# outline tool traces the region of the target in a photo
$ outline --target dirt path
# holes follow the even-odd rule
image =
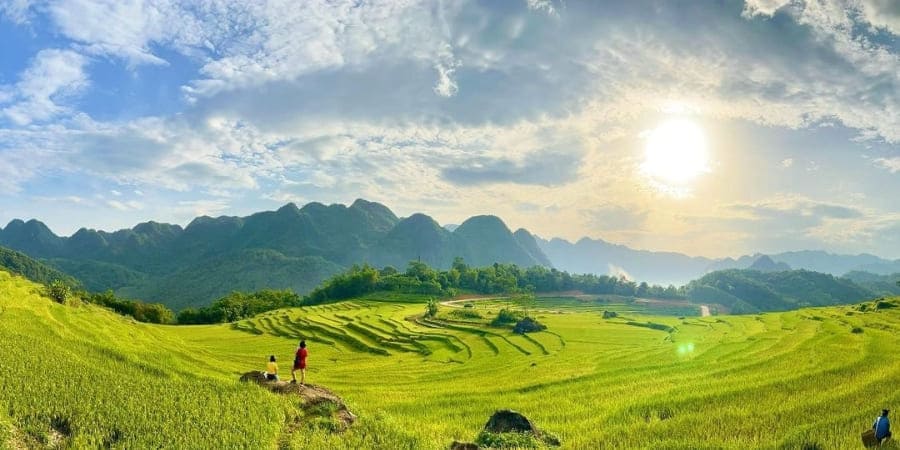
[[[701,305],[700,308],[702,317],[707,317],[711,315],[710,310],[710,308],[706,305]]]
[[[470,302],[483,301],[490,300],[507,299],[512,297],[506,296],[496,296],[492,297],[474,297],[443,301],[440,305],[449,307],[454,308],[462,308],[462,304]]]

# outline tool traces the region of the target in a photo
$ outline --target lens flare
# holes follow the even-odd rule
[[[694,351],[694,343],[682,343],[678,345],[677,351],[679,355],[683,355],[684,356],[692,354]]]

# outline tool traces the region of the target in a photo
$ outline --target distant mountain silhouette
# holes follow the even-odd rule
[[[762,255],[750,265],[748,269],[764,272],[771,272],[788,271],[792,269],[788,264],[781,262],[776,263],[768,255]]]
[[[538,245],[557,269],[578,273],[612,274],[625,272],[636,280],[666,285],[670,284],[681,285],[715,271],[731,269],[748,269],[764,255],[781,270],[802,269],[840,276],[852,271],[863,271],[884,275],[900,272],[900,259],[892,261],[868,254],[854,255],[842,255],[819,251],[807,251],[789,252],[767,255],[757,254],[731,258],[715,259],[703,257],[692,257],[679,253],[638,250],[597,239],[583,238],[574,243],[558,238],[549,240],[537,239]]]
[[[621,245],[614,244],[598,239],[583,238],[574,243],[558,238],[549,240],[537,239],[538,247],[543,251],[558,269],[576,273],[617,274],[623,271],[636,280],[665,285],[671,284],[680,285],[701,276],[708,271],[708,267],[714,260],[701,257],[691,257],[680,253],[637,250]]]
[[[496,216],[476,216],[464,222],[454,232],[442,227],[429,216],[416,214],[402,220],[384,205],[359,199],[351,205],[310,203],[301,208],[291,202],[275,211],[260,212],[246,217],[197,217],[185,227],[154,222],[141,223],[130,229],[108,232],[82,228],[70,237],[59,237],[41,222],[14,220],[0,231],[0,244],[26,253],[80,279],[91,290],[115,289],[119,294],[164,303],[175,309],[205,304],[233,290],[253,290],[263,288],[291,288],[301,293],[307,292],[326,278],[354,264],[369,263],[378,267],[390,265],[403,270],[409,261],[420,260],[436,268],[449,268],[454,258],[463,257],[469,265],[482,266],[500,262],[526,266],[551,264],[530,233],[522,229],[513,234]]]
[[[869,254],[850,255],[836,254],[823,251],[806,250],[773,254],[769,255],[774,262],[782,262],[795,269],[803,269],[836,275],[842,275],[852,271],[865,271],[880,274],[887,274],[900,272],[900,260],[889,260]],[[743,256],[737,259],[728,258],[715,261],[708,269],[715,270],[735,268],[747,268],[762,255],[757,254],[749,256]]]

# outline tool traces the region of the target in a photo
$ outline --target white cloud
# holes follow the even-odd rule
[[[791,0],[746,0],[745,4],[744,13],[746,16],[751,17],[759,15],[767,16],[771,16],[779,9],[789,4]]]
[[[0,105],[4,101],[9,104],[1,110],[3,115],[16,124],[25,125],[51,119],[70,110],[61,104],[68,97],[78,93],[90,84],[84,70],[87,60],[80,54],[70,50],[45,49],[39,52],[31,61],[28,68],[20,74],[19,80],[14,87],[6,89],[7,95],[0,95]]]
[[[257,188],[257,177],[265,177],[264,155],[260,153],[262,144],[255,142],[256,137],[243,131],[239,125],[231,124],[215,128],[192,127],[183,121],[148,118],[120,124],[105,124],[82,118],[77,122],[70,123],[68,128],[53,125],[35,126],[18,130],[0,130],[0,151],[4,156],[0,161],[0,175],[9,172],[10,177],[0,177],[12,189],[19,189],[22,183],[43,174],[48,175],[61,172],[99,177],[119,184],[183,191],[194,189],[222,192]]]
[[[793,166],[794,162],[795,161],[791,158],[786,158],[781,161],[781,164],[782,168],[789,168]]]
[[[122,211],[130,211],[139,210],[143,208],[143,204],[139,202],[135,201],[129,201],[107,200],[106,205],[117,210]]]
[[[873,160],[876,165],[887,170],[891,173],[896,173],[900,172],[900,157],[893,157],[891,158],[877,158]]]
[[[200,216],[213,216],[218,214],[225,210],[229,207],[229,203],[225,200],[219,199],[205,199],[201,200],[186,200],[178,201],[174,207],[173,212],[176,216],[180,216],[187,220]]]
[[[900,4],[895,0],[861,0],[860,5],[864,15],[869,23],[874,27],[881,28],[895,35],[900,34]]]
[[[450,92],[439,86],[451,86],[447,80],[454,66],[445,58],[447,41],[442,20],[444,4],[412,0],[365,3],[342,1],[318,1],[303,2],[303,9],[290,0],[249,5],[243,13],[252,18],[253,26],[248,28],[239,45],[224,45],[217,49],[217,55],[200,70],[204,77],[184,87],[189,96],[207,96],[219,92],[277,81],[292,81],[305,74],[327,69],[344,67],[359,68],[392,60],[406,60],[430,66],[440,66],[437,92]],[[236,20],[230,16],[222,19],[227,21]]]
[[[154,54],[150,47],[154,44],[165,44],[186,53],[202,45],[207,34],[212,34],[219,24],[215,22],[203,23],[183,4],[166,0],[154,1],[146,0],[59,0],[47,2],[45,8],[62,34],[81,45],[85,52],[100,55],[110,55],[122,58],[132,66],[143,64],[166,64],[165,60]],[[197,4],[198,9],[213,6]]]
[[[156,49],[165,46],[192,57],[203,65],[197,78],[183,88],[190,100],[224,91],[256,86],[271,82],[292,81],[305,74],[342,67],[359,68],[389,60],[406,61],[439,69],[435,90],[440,96],[454,91],[455,82],[450,78],[456,63],[446,55],[450,31],[443,17],[459,7],[456,1],[434,3],[424,0],[391,0],[370,2],[315,0],[298,3],[288,0],[275,0],[267,2],[247,2],[236,0],[181,2],[166,0],[47,0],[39,2],[62,34],[76,43],[79,49],[87,54],[108,55],[124,59],[132,68],[144,64],[169,64]],[[27,6],[7,7],[6,15],[20,18]]]
[[[452,97],[458,92],[458,86],[456,82],[453,78],[454,73],[460,65],[459,61],[454,58],[451,45],[447,44],[440,57],[441,61],[435,64],[435,68],[438,73],[438,79],[433,89],[435,93],[442,97]]]
[[[874,27],[879,28],[894,34],[900,33],[900,7],[895,0],[745,0],[745,7],[743,13],[745,17],[764,16],[772,16],[779,10],[783,8],[790,13],[801,11],[800,15],[812,13],[820,19],[825,18],[833,23],[835,19],[842,21],[849,15],[855,15],[860,19]]]
[[[23,24],[28,22],[29,10],[33,2],[30,0],[6,0],[0,3],[0,15],[7,18],[14,23],[19,24]]]
[[[538,11],[542,11],[550,15],[558,15],[558,12],[553,0],[526,0],[526,3],[530,9]]]

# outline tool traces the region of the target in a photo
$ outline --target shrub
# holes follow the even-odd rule
[[[435,317],[439,310],[439,306],[437,301],[433,298],[428,301],[426,308],[426,314],[425,312],[426,317]]]
[[[265,312],[283,308],[299,306],[302,299],[290,289],[280,290],[265,289],[254,293],[233,292],[208,306],[197,309],[189,308],[179,312],[177,320],[179,324],[195,324],[233,322]]]
[[[499,311],[497,316],[491,323],[492,326],[503,326],[516,323],[520,320],[521,316],[520,314],[509,309],[504,308]]]
[[[58,303],[65,304],[71,295],[72,292],[70,286],[59,280],[53,280],[45,289],[44,294]]]
[[[533,319],[530,317],[526,317],[515,324],[514,330],[513,328],[514,333],[521,334],[546,330],[546,326]]]
[[[164,305],[157,303],[148,304],[140,301],[121,298],[115,295],[110,289],[105,292],[101,293],[86,294],[82,296],[87,302],[108,308],[120,314],[133,317],[136,321],[151,323],[166,324],[175,323],[175,318],[174,313]]]
[[[851,333],[858,334],[859,334],[863,333],[863,329],[860,327],[854,327],[851,329]]]

